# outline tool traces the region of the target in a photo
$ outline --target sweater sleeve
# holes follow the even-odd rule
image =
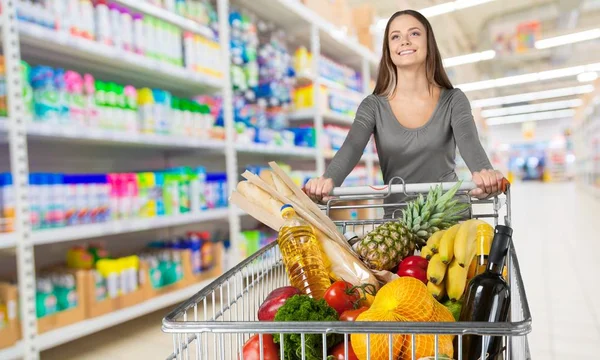
[[[358,108],[354,121],[348,134],[341,148],[335,155],[325,172],[324,177],[332,179],[336,187],[339,187],[354,168],[362,157],[364,150],[374,130],[375,126],[376,100],[373,95],[368,95],[361,103]]]
[[[459,151],[471,173],[486,169],[490,170],[493,169],[480,141],[469,101],[465,94],[461,90],[457,89],[452,99],[451,114],[451,124],[455,140],[457,144]]]

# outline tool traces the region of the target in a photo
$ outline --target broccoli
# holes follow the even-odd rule
[[[338,314],[335,309],[329,306],[325,300],[316,300],[306,295],[294,295],[285,302],[278,310],[275,316],[275,321],[339,321]],[[284,334],[284,360],[301,360],[302,351],[301,334],[293,334]],[[305,334],[305,354],[307,360],[318,360],[322,359],[323,340],[322,334]],[[331,333],[326,336],[328,348],[329,349],[344,340],[342,334],[335,334]],[[274,334],[274,339],[275,343],[281,343],[280,334]]]

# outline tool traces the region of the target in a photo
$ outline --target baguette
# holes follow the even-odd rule
[[[247,181],[242,181],[238,183],[236,190],[241,194],[249,201],[255,204],[260,206],[271,214],[275,216],[279,216],[283,204],[280,200],[275,199],[265,191],[261,189],[257,186]]]

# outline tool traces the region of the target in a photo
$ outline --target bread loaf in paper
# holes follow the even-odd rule
[[[241,194],[249,201],[255,204],[260,206],[266,210],[270,213],[274,215],[279,216],[283,203],[279,201],[271,196],[266,192],[255,185],[247,181],[242,181],[238,183],[236,190]]]

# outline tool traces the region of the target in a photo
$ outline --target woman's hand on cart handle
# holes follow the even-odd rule
[[[485,199],[499,195],[501,193],[506,192],[508,186],[508,182],[505,178],[502,173],[496,170],[489,170],[485,169],[478,172],[474,172],[472,175],[472,180],[478,188],[471,191],[470,195],[479,199]]]
[[[322,177],[318,177],[309,180],[304,187],[304,192],[316,203],[328,201],[331,193],[335,186],[333,179],[329,178]]]

